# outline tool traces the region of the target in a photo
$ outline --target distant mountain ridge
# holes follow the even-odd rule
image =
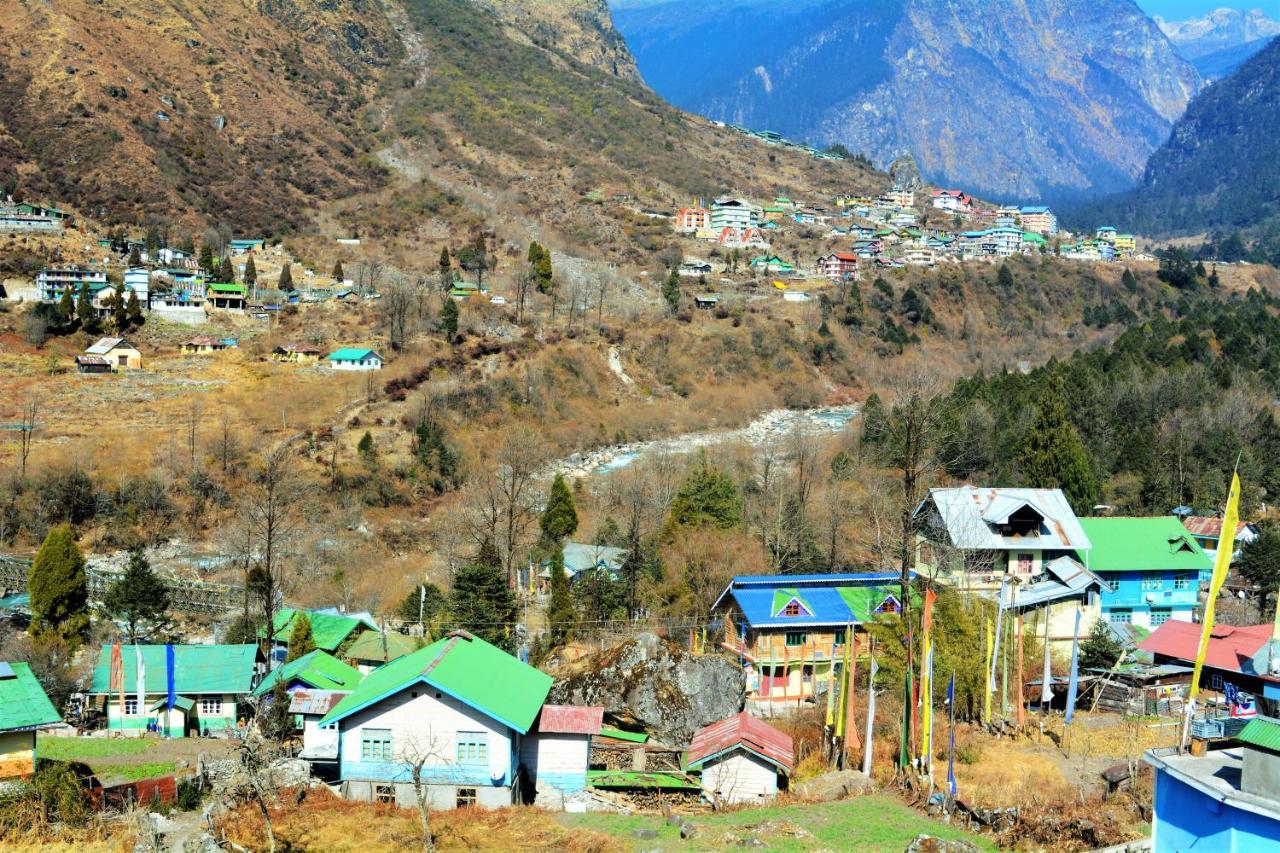
[[[1251,56],[1263,48],[1269,39],[1280,34],[1280,22],[1270,17],[1261,9],[1246,10],[1219,8],[1202,17],[1179,22],[1169,22],[1158,16],[1153,18],[1181,55],[1193,63],[1206,80],[1218,79],[1228,74]]]
[[[1201,84],[1200,76],[1131,0],[1089,5],[1067,0],[1024,0],[993,16],[991,4],[968,0],[676,0],[613,0],[614,23],[626,38],[647,83],[677,106],[717,119],[820,144],[841,143],[883,167],[905,152],[913,154],[928,180],[958,184],[981,195],[1012,200],[1115,191],[1131,184]]]

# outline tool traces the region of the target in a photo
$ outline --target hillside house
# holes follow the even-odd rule
[[[203,276],[196,270],[172,267],[155,271],[153,284],[156,291],[161,292],[161,302],[166,308],[197,308],[203,306],[206,295],[206,286]]]
[[[1048,243],[1045,237],[1038,233],[1031,231],[1023,231],[1020,249],[1021,254],[1032,254],[1043,253],[1048,250]]]
[[[1182,521],[1183,525],[1205,552],[1211,561],[1215,561],[1222,530],[1223,518],[1214,516],[1187,516]],[[1257,539],[1261,532],[1257,525],[1246,521],[1240,521],[1237,525],[1234,541],[1233,561],[1238,558],[1240,549]]]
[[[37,746],[36,733],[41,727],[61,723],[61,716],[50,701],[27,663],[0,661],[0,789],[7,782],[28,777],[34,772],[37,759]]]
[[[221,352],[228,348],[227,342],[221,339],[205,335],[199,335],[179,344],[180,351],[185,354],[199,354]]]
[[[385,663],[392,661],[418,650],[423,644],[421,638],[408,635],[393,631],[366,631],[361,633],[343,649],[341,657],[354,666],[363,674],[367,674]]]
[[[125,369],[140,369],[142,365],[142,355],[133,345],[123,338],[102,338],[85,351],[85,356],[95,356],[105,360],[114,371]]]
[[[120,648],[121,679],[112,681],[112,646],[102,647],[87,696],[94,705],[106,713],[108,732],[126,736],[140,736],[151,730],[169,737],[215,734],[241,725],[246,715],[244,704],[266,667],[257,644],[237,645],[125,645]],[[170,690],[175,699],[169,708]]]
[[[283,682],[287,691],[302,689],[351,692],[362,680],[362,672],[319,648],[305,655],[272,670],[263,677],[253,691],[251,696],[258,697],[269,695],[275,688],[277,684]]]
[[[931,248],[918,247],[908,249],[904,254],[902,259],[905,264],[913,266],[932,267],[938,263],[937,251]]]
[[[678,275],[682,277],[691,277],[695,278],[712,274],[713,268],[711,264],[705,261],[698,260],[681,262],[678,268]]]
[[[767,249],[769,245],[760,228],[756,227],[742,228],[725,227],[719,230],[716,237],[717,242],[722,246],[729,249],[740,248],[760,248]]]
[[[761,223],[761,208],[742,198],[722,197],[714,200],[710,213],[710,230],[720,232],[725,229],[748,230],[758,228]]]
[[[211,307],[217,309],[243,311],[246,305],[247,297],[246,285],[233,283],[214,282],[207,285],[206,292],[206,302]]]
[[[305,612],[310,622],[313,643],[316,649],[335,654],[340,652],[347,643],[352,642],[365,632],[377,632],[377,626],[367,618],[323,612],[315,610],[303,611],[293,608],[283,608],[274,612],[272,637],[273,645],[272,656],[283,661],[298,614]],[[260,633],[265,633],[265,629],[260,629]]]
[[[457,631],[411,654],[401,657],[367,675],[358,687],[322,719],[318,725],[337,729],[340,790],[347,798],[416,806],[411,766],[421,763],[421,775],[432,809],[474,806],[499,809],[519,801],[524,737],[530,736],[552,683],[552,678],[467,632]]]
[[[1102,226],[1097,229],[1095,233],[1095,238],[1099,241],[1108,243],[1114,245],[1115,240],[1118,232],[1116,228],[1112,226]]]
[[[178,269],[195,270],[198,266],[197,259],[191,254],[171,247],[163,247],[157,251],[156,262],[163,267]]]
[[[687,755],[688,770],[701,770],[702,791],[715,806],[769,803],[776,799],[780,777],[785,779],[795,767],[795,752],[792,737],[744,711],[696,731]]]
[[[330,353],[327,357],[328,365],[331,370],[362,371],[382,370],[383,359],[375,350],[364,348],[343,348]]]
[[[789,274],[795,272],[795,267],[775,254],[758,256],[750,260],[749,265],[752,271],[779,274]]]
[[[229,248],[232,256],[238,256],[253,252],[261,252],[265,247],[265,239],[235,239],[231,240]]]
[[[986,241],[992,244],[994,248],[990,253],[1000,257],[1010,257],[1020,253],[1023,245],[1023,230],[1017,226],[1005,224],[996,226],[986,232]]]
[[[678,210],[674,220],[674,230],[680,233],[696,234],[708,230],[711,226],[711,215],[708,209],[701,207],[685,207]]]
[[[818,272],[832,281],[843,281],[857,279],[858,259],[857,255],[851,252],[832,252],[817,259],[816,264]]]
[[[846,642],[853,643],[850,653],[861,656],[865,650],[865,625],[881,614],[900,612],[901,606],[895,573],[861,574],[764,575],[735,577],[715,601],[712,611],[724,617],[723,649],[741,660],[747,675],[747,692],[752,699],[798,701],[822,692],[844,654]]]
[[[65,222],[62,218],[43,214],[25,212],[22,208],[32,206],[20,205],[5,205],[0,207],[0,231],[50,233],[57,233],[62,231]]]
[[[1136,251],[1136,237],[1132,234],[1116,234],[1112,242],[1117,254],[1131,255]]]
[[[150,270],[144,267],[132,267],[125,270],[123,278],[123,285],[126,291],[133,291],[144,309],[150,307],[150,284],[151,274]]]
[[[1057,218],[1050,208],[1045,206],[1025,206],[1019,209],[1019,216],[1022,226],[1025,230],[1045,236],[1052,236],[1058,233],[1059,228]]]
[[[960,190],[944,190],[935,190],[930,203],[933,208],[961,215],[966,215],[972,212],[972,199]]]
[[[1228,684],[1259,699],[1259,710],[1274,716],[1280,709],[1280,658],[1272,662],[1270,644],[1273,624],[1265,624],[1240,626],[1216,625],[1212,629],[1201,674],[1200,689],[1224,696]],[[1170,619],[1137,644],[1138,649],[1151,654],[1156,665],[1171,664],[1193,666],[1197,656],[1203,625]]]
[[[275,348],[272,353],[272,357],[278,361],[294,363],[311,364],[318,363],[322,354],[320,349],[310,345],[290,343]]]
[[[592,737],[601,733],[604,708],[599,706],[585,707],[544,704],[532,729],[520,742],[521,763],[536,792],[544,793],[550,788],[565,794],[575,793],[586,789]]]
[[[77,372],[81,374],[105,374],[113,372],[112,364],[105,357],[93,355],[76,355],[74,362]]]
[[[696,294],[693,298],[695,308],[701,310],[712,310],[718,305],[719,299],[717,296],[709,294]]]
[[[91,296],[109,286],[105,271],[83,268],[51,268],[38,271],[36,278],[36,287],[40,299],[47,302],[59,301],[63,292],[69,289],[74,297],[78,295],[82,286],[87,284]]]
[[[1146,628],[1155,628],[1170,620],[1191,622],[1199,605],[1199,584],[1201,576],[1211,571],[1212,563],[1193,536],[1172,516],[1149,518],[1104,517],[1080,519],[1080,524],[1091,544],[1090,550],[1078,556],[1080,560],[1104,581],[1101,603],[1103,617],[1110,622],[1131,624]]]
[[[886,192],[881,196],[879,200],[887,205],[895,208],[904,209],[914,207],[915,201],[915,196],[914,191],[894,189]]]

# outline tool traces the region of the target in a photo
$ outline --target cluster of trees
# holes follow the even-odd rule
[[[144,318],[141,305],[136,293],[131,289],[125,294],[122,286],[116,285],[103,303],[108,315],[105,319],[99,317],[87,281],[74,294],[70,288],[64,290],[56,303],[37,303],[28,314],[26,322],[26,337],[32,344],[41,345],[52,335],[67,335],[82,331],[91,334],[97,334],[108,329],[120,335],[143,324]]]

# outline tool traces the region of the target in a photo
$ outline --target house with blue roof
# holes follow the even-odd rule
[[[362,371],[379,370],[383,368],[383,357],[374,350],[366,348],[353,348],[349,347],[339,349],[328,355],[327,360],[331,369],[336,370]]]
[[[862,654],[866,625],[878,617],[902,611],[897,573],[828,574],[742,576],[733,578],[712,607],[724,619],[724,649],[737,655],[744,665],[750,699],[799,701],[822,692],[844,656],[847,643],[852,643],[851,653]]]

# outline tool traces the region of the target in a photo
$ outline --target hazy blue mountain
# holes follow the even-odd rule
[[[1247,11],[1238,9],[1220,8],[1204,16],[1179,22],[1166,21],[1158,16],[1154,19],[1181,55],[1191,61],[1206,80],[1214,80],[1225,76],[1264,47],[1270,38],[1280,34],[1280,23],[1259,9]]]
[[[1114,191],[1131,185],[1201,84],[1199,75],[1132,0],[1087,5],[1070,0],[1026,0],[1017,4],[953,0],[611,0],[614,17],[650,87],[678,106],[717,119],[820,144],[841,143],[885,167],[903,152],[913,154],[927,178],[999,198],[1024,198]]]

